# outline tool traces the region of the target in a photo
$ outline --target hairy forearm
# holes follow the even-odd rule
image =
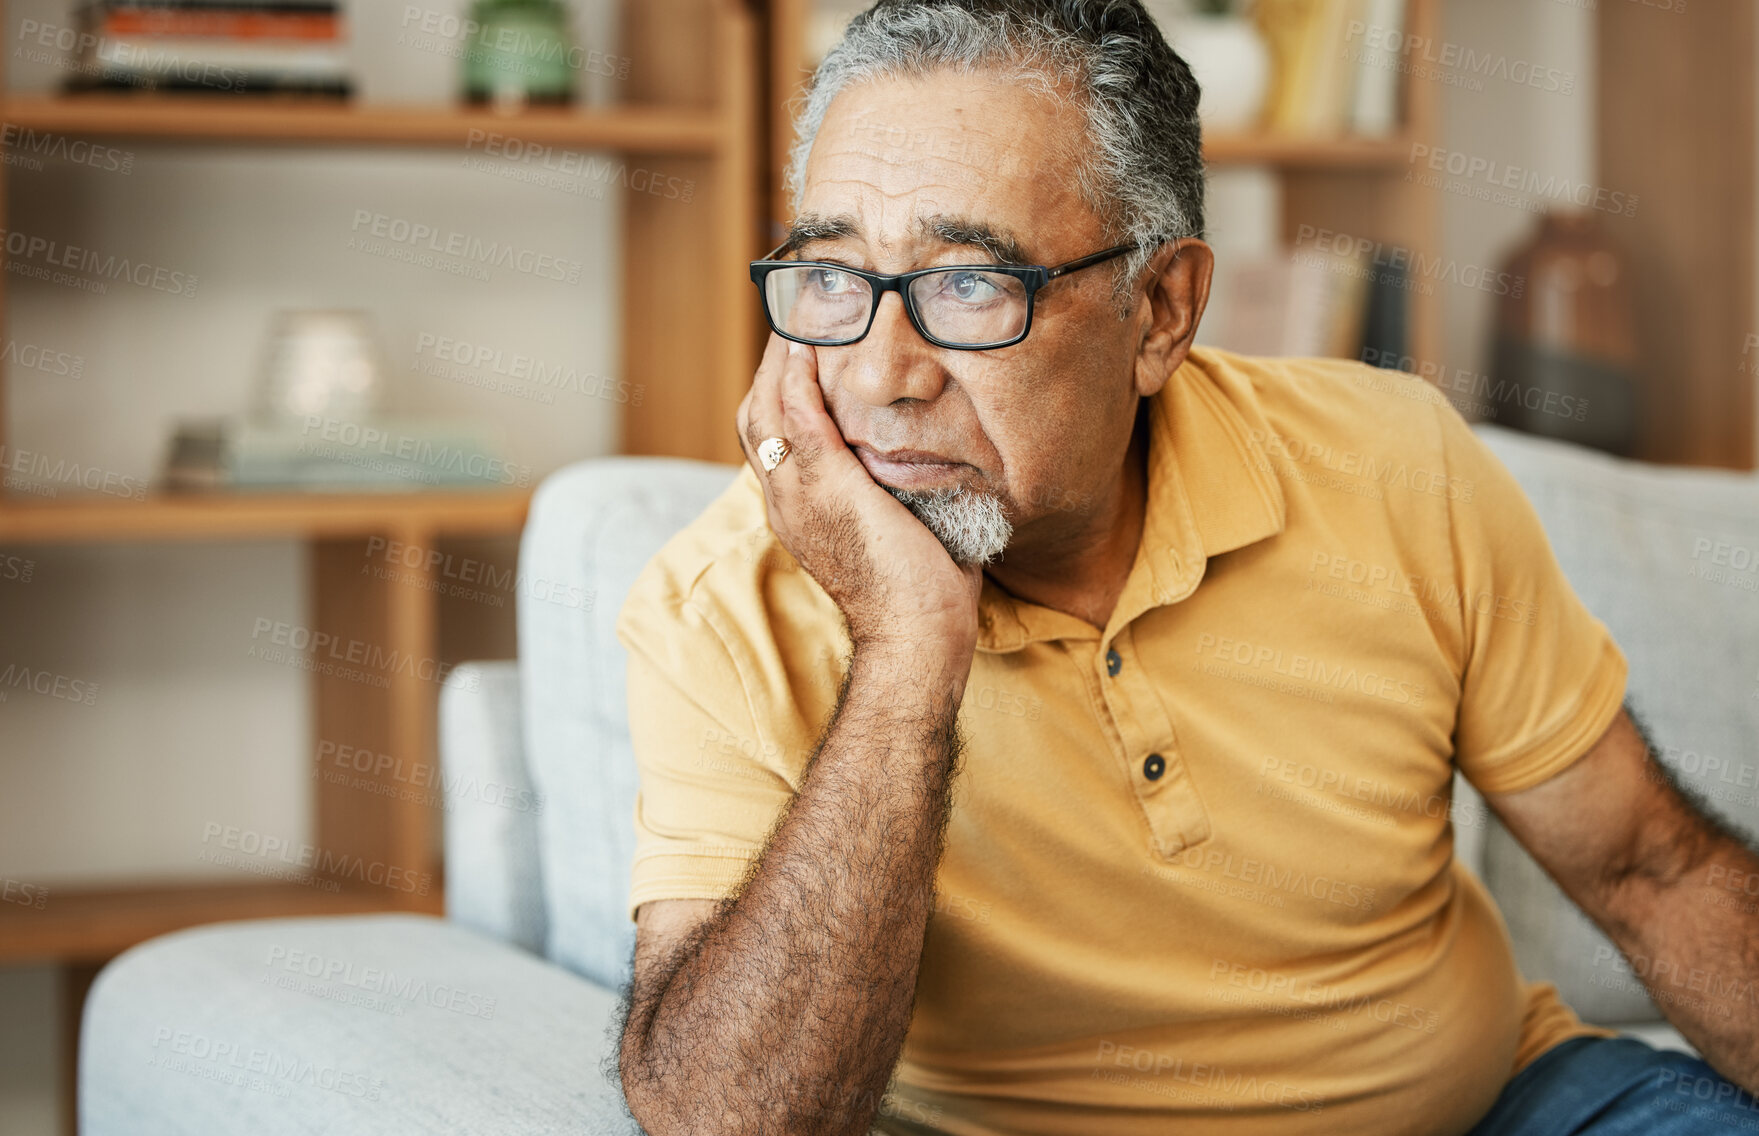
[[[1738,840],[1711,828],[1695,817],[1681,819],[1674,861],[1659,860],[1663,870],[1634,873],[1619,884],[1604,924],[1670,1022],[1725,1077],[1748,1090],[1759,1094],[1759,858]]]
[[[666,965],[671,972],[635,992],[622,1049],[622,1076],[631,1107],[654,1132],[864,1133],[879,1104],[906,1033],[948,810],[948,787],[959,754],[955,718],[965,677],[949,667],[943,679],[928,678],[894,654],[878,657],[857,651],[831,723],[793,801],[740,890]]]

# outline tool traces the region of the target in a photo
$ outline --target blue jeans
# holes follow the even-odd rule
[[[1636,1038],[1577,1037],[1546,1050],[1507,1084],[1490,1111],[1467,1136],[1734,1136],[1759,1136],[1759,1101],[1718,1074],[1707,1062],[1680,1051],[1657,1049]]]

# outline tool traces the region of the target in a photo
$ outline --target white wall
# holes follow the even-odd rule
[[[1591,7],[1557,0],[1444,0],[1442,39],[1481,56],[1506,57],[1511,75],[1542,67],[1569,78],[1573,92],[1550,91],[1488,75],[1479,91],[1463,83],[1446,87],[1443,100],[1443,138],[1438,143],[1453,151],[1579,185],[1595,185],[1594,117],[1596,78],[1594,66],[1594,13]],[[1443,257],[1492,271],[1536,229],[1537,215],[1518,208],[1450,193],[1443,196]],[[1483,374],[1488,370],[1495,295],[1465,288],[1448,288],[1445,307],[1446,366]]]

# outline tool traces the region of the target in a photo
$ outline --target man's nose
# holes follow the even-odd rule
[[[852,353],[841,377],[842,386],[871,406],[888,406],[902,399],[929,401],[938,395],[946,378],[936,356],[940,350],[923,338],[911,324],[900,296],[893,291],[881,295],[869,333],[861,340],[841,350]]]

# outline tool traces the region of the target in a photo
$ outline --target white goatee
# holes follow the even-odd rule
[[[1012,535],[1012,527],[1005,515],[1000,499],[996,495],[971,491],[964,484],[950,488],[921,491],[886,487],[893,496],[906,505],[942,544],[955,563],[961,565],[990,563],[1001,555]]]

